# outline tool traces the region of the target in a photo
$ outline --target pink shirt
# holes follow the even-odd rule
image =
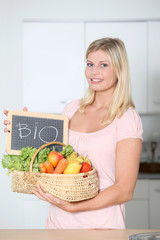
[[[88,157],[97,171],[99,179],[99,190],[102,191],[115,183],[115,158],[116,146],[117,142],[123,139],[130,138],[138,138],[142,139],[142,127],[141,120],[139,116],[133,108],[129,108],[123,115],[120,119],[116,117],[113,122],[109,125],[103,129],[95,132],[89,133],[78,132],[73,130],[69,129],[69,144],[72,145],[73,149],[81,155],[85,156],[88,155]],[[97,210],[80,212],[74,213],[70,213],[60,209],[53,205],[50,206],[50,208],[46,227],[50,229],[97,229],[95,228],[104,229],[125,229],[125,211],[124,204],[118,205],[112,206]],[[63,112],[70,120],[79,107],[78,104],[80,100],[74,100],[65,107]]]

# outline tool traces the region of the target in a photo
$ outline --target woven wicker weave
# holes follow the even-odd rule
[[[57,142],[52,142],[42,145],[36,152],[32,158],[30,168],[30,172],[14,171],[12,174],[11,187],[13,192],[17,192],[30,194],[32,193],[32,189],[36,189],[36,184],[39,184],[43,191],[48,192],[57,197],[64,200],[71,202],[86,200],[96,196],[98,192],[98,179],[95,168],[87,173],[69,174],[56,174],[38,173],[32,172],[32,168],[34,160],[39,151],[43,148],[52,144],[59,144],[65,146],[64,144]]]

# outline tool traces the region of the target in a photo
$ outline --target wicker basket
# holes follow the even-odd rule
[[[44,192],[48,192],[55,196],[59,198],[67,201],[72,202],[80,201],[92,198],[96,196],[98,192],[98,178],[96,172],[94,168],[90,171],[86,173],[70,174],[53,174],[34,172],[32,170],[34,160],[37,155],[41,149],[48,146],[53,144],[57,144],[65,146],[65,144],[58,142],[52,142],[45,144],[38,149],[35,153],[31,161],[30,166],[30,172],[18,171],[15,170],[12,174],[11,184],[11,188],[13,192],[17,192],[30,194],[32,193],[32,189],[36,189],[36,184],[39,184]]]

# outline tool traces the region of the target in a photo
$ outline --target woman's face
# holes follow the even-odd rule
[[[109,91],[111,92],[115,90],[117,83],[117,78],[109,61],[109,59],[106,53],[102,50],[98,50],[93,52],[92,52],[88,55],[86,68],[85,70],[85,74],[89,85],[91,89],[92,89],[95,91]]]

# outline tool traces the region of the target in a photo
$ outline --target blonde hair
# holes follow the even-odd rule
[[[121,117],[126,110],[130,107],[136,108],[132,100],[131,93],[131,87],[129,69],[128,59],[124,43],[119,39],[117,38],[103,38],[101,39],[96,40],[90,44],[86,52],[86,58],[87,60],[89,54],[98,50],[103,50],[107,55],[109,57],[110,63],[112,66],[117,78],[117,85],[113,94],[111,100],[108,113],[107,121],[106,121],[101,124],[109,124],[113,121],[116,116]],[[89,86],[83,97],[80,101],[80,106],[79,111],[83,113],[84,113],[85,109],[86,106],[92,104],[95,98],[95,91],[93,91]]]

